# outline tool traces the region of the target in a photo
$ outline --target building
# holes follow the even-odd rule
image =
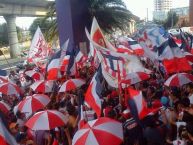
[[[190,18],[189,22],[190,26],[193,26],[193,0],[189,0],[189,18]]]
[[[171,9],[171,11],[176,13],[179,18],[178,23],[177,21],[177,26],[180,27],[190,26],[189,25],[189,7],[182,7],[180,8],[175,8]]]
[[[168,11],[170,11],[172,7],[172,0],[154,0],[154,7],[153,18],[156,20],[164,20],[168,17],[167,16]]]

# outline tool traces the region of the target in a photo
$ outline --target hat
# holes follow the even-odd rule
[[[18,124],[14,122],[12,122],[9,126],[10,130],[11,129],[15,128]]]
[[[163,96],[162,95],[161,100],[162,105],[166,106],[167,105],[169,101],[167,97]]]

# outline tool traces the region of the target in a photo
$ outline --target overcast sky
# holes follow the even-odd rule
[[[134,14],[142,19],[146,18],[147,14],[147,9],[148,7],[148,12],[149,20],[152,20],[152,15],[154,8],[153,1],[155,0],[123,0],[126,4],[128,9]],[[35,18],[24,17],[20,18],[22,17],[18,18],[17,17],[16,22],[17,26],[24,28],[29,28],[29,27]],[[181,7],[188,6],[189,4],[189,0],[173,0],[173,7]],[[0,23],[1,23],[5,22],[3,18],[4,17],[0,17]]]

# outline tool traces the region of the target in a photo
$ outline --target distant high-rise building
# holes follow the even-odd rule
[[[154,0],[154,7],[155,5],[154,10],[157,11],[169,11],[172,7],[172,0]]]
[[[154,0],[154,9],[153,18],[157,20],[165,20],[167,17],[168,10],[169,12],[172,7],[172,0]]]

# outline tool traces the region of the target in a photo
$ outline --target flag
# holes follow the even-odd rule
[[[8,130],[3,123],[2,119],[0,117],[0,145],[18,145],[14,137],[10,134]]]
[[[128,49],[129,49],[131,53],[132,50],[134,54],[139,55],[140,55],[140,56],[144,54],[144,50],[143,49],[138,42],[132,39],[133,38],[126,37],[122,37],[118,39],[120,44],[124,46]],[[120,51],[119,48],[117,51],[121,52]]]
[[[147,115],[147,104],[145,100],[142,95],[142,92],[137,90],[131,89],[133,88],[128,88],[128,97],[127,95],[126,100],[130,109],[131,114],[132,114],[135,119],[137,118],[142,119]]]
[[[116,48],[105,38],[99,25],[95,17],[93,19],[91,30],[91,38],[94,42],[103,47],[113,51],[116,51]]]
[[[46,59],[48,56],[51,50],[50,49],[48,46],[48,45],[39,27],[38,27],[32,40],[32,41],[28,55],[28,61],[33,62],[37,65],[37,62],[41,62],[39,61]]]
[[[61,77],[60,70],[60,62],[61,50],[58,50],[52,57],[48,63],[46,68],[47,76],[47,80],[56,80]]]
[[[172,73],[188,71],[191,70],[191,67],[188,61],[185,56],[185,55],[181,50],[175,43],[173,39],[168,39],[168,41],[164,42],[158,50],[159,58],[159,60],[162,60],[162,62],[168,74]]]
[[[102,89],[103,91],[102,83],[103,77],[102,79],[101,68],[100,66],[99,69],[95,74],[92,79],[88,88],[85,95],[85,101],[96,113],[99,118],[101,116],[102,106],[101,97],[102,99]]]
[[[78,54],[77,54],[75,59],[77,67],[81,68],[86,65],[88,59],[89,58],[85,55],[80,51],[79,50]]]

